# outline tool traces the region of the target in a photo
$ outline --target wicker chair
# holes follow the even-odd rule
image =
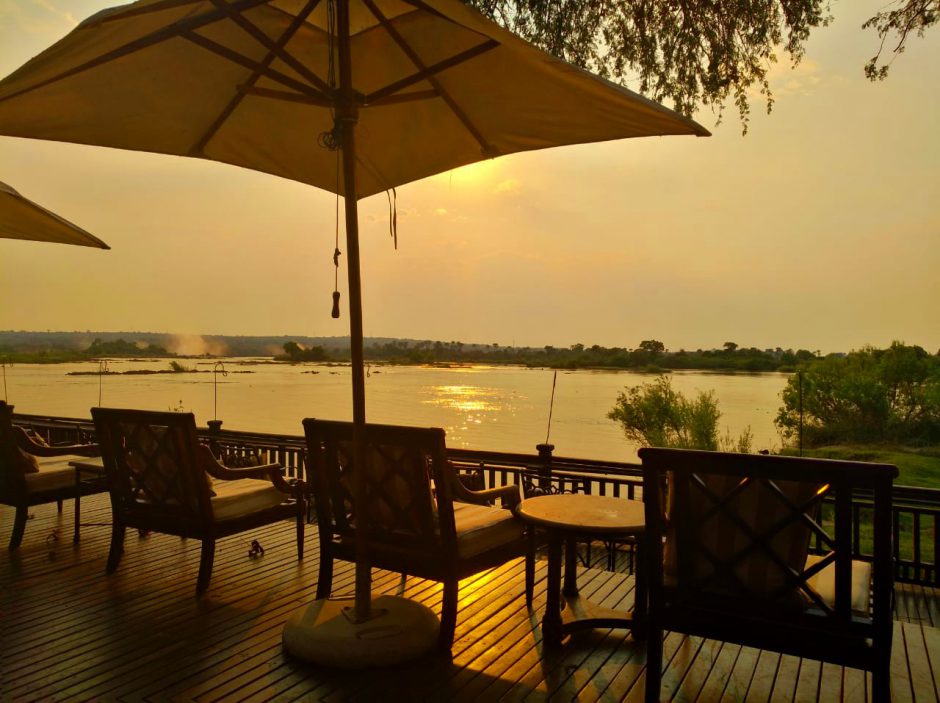
[[[76,486],[75,471],[68,462],[86,457],[99,456],[98,446],[93,444],[60,446],[49,446],[36,442],[22,428],[12,424],[13,407],[0,400],[0,503],[15,507],[14,523],[9,546],[11,552],[20,546],[24,534],[30,506],[56,502],[61,513],[63,500],[75,498],[79,491],[84,495],[104,491],[103,487],[82,483]]]
[[[306,510],[305,487],[301,480],[285,481],[277,464],[234,469],[225,467],[214,458],[209,448],[198,441],[194,416],[189,413],[93,408],[92,414],[101,448],[113,510],[112,536],[107,568],[109,575],[116,569],[122,555],[126,527],[159,532],[201,540],[202,546],[196,593],[201,595],[209,585],[217,539],[286,519],[295,519],[298,560],[302,559]]]
[[[663,629],[676,631],[872,671],[873,700],[888,701],[892,624],[891,492],[896,466],[790,457],[647,448],[638,451],[643,463],[650,584],[649,632],[646,701],[657,701],[660,697]],[[872,516],[873,556],[853,542],[853,514]],[[853,493],[868,503],[868,508],[856,512]]]
[[[515,519],[510,510],[488,505],[499,498],[510,509],[521,499],[518,487],[509,486],[479,491],[467,490],[447,461],[444,430],[436,428],[412,428],[369,424],[365,430],[367,514],[369,518],[368,553],[372,566],[443,582],[440,648],[450,651],[457,621],[458,580],[526,554],[526,593],[531,593],[534,569],[524,525]],[[303,421],[308,447],[307,477],[313,493],[320,536],[320,565],[317,598],[327,598],[332,591],[333,559],[354,560],[357,534],[352,495],[353,449],[353,424],[307,419]]]

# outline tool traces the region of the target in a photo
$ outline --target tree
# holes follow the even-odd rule
[[[683,394],[672,389],[670,379],[661,375],[655,382],[631,387],[618,394],[616,405],[608,412],[608,418],[620,423],[628,440],[643,446],[649,446],[712,450],[722,449],[746,453],[750,451],[752,438],[749,426],[736,441],[727,431],[724,437],[719,437],[718,422],[721,415],[717,399],[712,391],[700,393],[692,400],[687,399]]]
[[[665,351],[665,346],[661,341],[655,340],[644,340],[638,345],[638,349],[642,350],[648,353],[652,359],[654,358],[659,354]]]
[[[738,346],[735,342],[725,342],[723,345],[724,349],[727,354],[733,354],[737,350]]]
[[[924,36],[926,29],[940,21],[940,0],[894,0],[894,9],[882,10],[863,24],[864,29],[875,28],[881,42],[876,53],[865,66],[866,76],[873,81],[886,79],[891,64],[896,57],[903,53],[909,35],[913,33],[920,37]],[[891,52],[893,56],[888,63],[878,66],[886,43],[890,35],[897,36],[897,42]]]
[[[283,344],[283,348],[287,359],[292,362],[302,362],[306,361],[311,362],[322,361],[326,359],[327,355],[323,347],[319,346],[313,346],[309,348],[305,348],[293,341],[289,341]]]
[[[830,22],[829,0],[739,0],[733,4],[705,0],[682,0],[678,2],[653,2],[645,0],[464,0],[518,35],[569,62],[623,83],[629,78],[634,89],[655,100],[668,103],[682,114],[691,115],[700,107],[709,107],[721,116],[725,103],[732,98],[746,132],[750,107],[750,95],[756,90],[765,98],[768,113],[774,103],[767,76],[771,65],[777,61],[776,48],[781,45],[794,64],[801,61],[810,32]],[[877,67],[887,36],[898,35],[894,56],[901,53],[911,32],[920,36],[939,19],[940,0],[895,0],[896,9],[881,11],[862,26],[876,29],[882,45],[864,70],[873,79],[886,77],[887,66]]]
[[[784,405],[779,410],[775,422],[786,439],[797,439],[802,425],[804,445],[815,446],[844,442],[876,443],[885,441],[924,444],[940,441],[940,361],[919,347],[894,342],[889,349],[881,350],[868,347],[841,357],[834,355],[803,362],[800,376],[791,376],[782,394]]]

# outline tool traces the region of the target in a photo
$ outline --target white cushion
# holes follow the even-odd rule
[[[853,561],[851,575],[851,608],[853,612],[863,615],[869,615],[871,577],[872,568],[869,562]],[[807,580],[808,585],[831,607],[835,608],[835,563],[832,563]],[[819,555],[808,555],[806,562],[807,568],[821,561],[823,557]]]
[[[481,505],[453,502],[457,539],[457,551],[460,558],[468,558],[482,553],[492,548],[521,539],[524,533],[524,525],[514,517],[510,510]]]
[[[215,519],[220,521],[233,519],[257,512],[280,504],[288,500],[289,496],[275,488],[270,481],[258,479],[241,479],[237,480],[215,480],[213,487],[216,495],[211,498],[211,502]]]
[[[24,474],[28,493],[33,493],[59,489],[75,485],[75,469],[68,463],[72,461],[88,461],[87,457],[76,455],[64,455],[51,457],[38,457],[39,472]]]

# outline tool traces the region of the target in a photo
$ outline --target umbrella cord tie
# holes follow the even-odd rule
[[[340,294],[338,290],[339,259],[341,252],[338,246],[339,242],[339,196],[338,192],[339,176],[339,152],[336,153],[336,172],[337,192],[335,200],[335,246],[333,255],[334,275],[334,290],[332,294],[332,304],[331,317],[337,320],[340,316]]]
[[[394,243],[394,248],[396,251],[398,242],[397,237],[397,194],[394,187],[386,191],[389,203],[389,221],[390,235]]]

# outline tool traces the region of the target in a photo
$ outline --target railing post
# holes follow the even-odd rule
[[[206,421],[209,428],[209,446],[212,453],[217,459],[221,459],[221,451],[218,443],[218,439],[223,421],[217,419]]]
[[[540,464],[538,469],[539,481],[539,488],[548,492],[551,486],[552,466],[552,453],[555,445],[547,443],[541,443],[535,446],[538,451]]]

